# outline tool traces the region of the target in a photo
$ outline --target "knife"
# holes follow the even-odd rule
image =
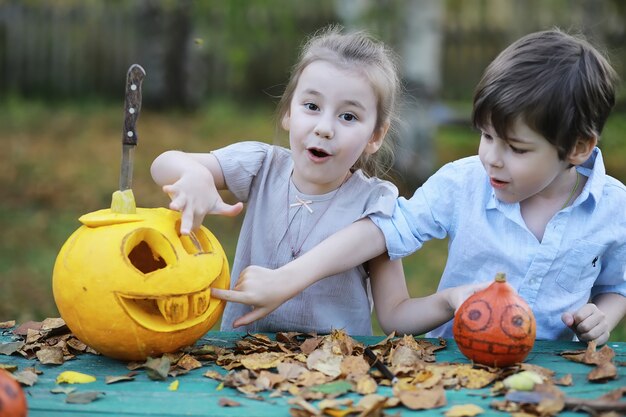
[[[124,125],[122,137],[122,158],[119,187],[120,192],[132,188],[133,165],[134,150],[138,142],[138,137],[136,129],[136,122],[140,112],[142,99],[141,88],[143,80],[146,74],[145,70],[139,64],[134,64],[128,69],[125,94],[125,102]]]

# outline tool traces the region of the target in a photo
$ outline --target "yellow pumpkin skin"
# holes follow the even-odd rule
[[[453,335],[459,349],[466,357],[476,363],[494,367],[506,367],[523,361],[531,350],[534,344],[536,333],[536,323],[532,310],[527,304],[506,281],[504,274],[497,274],[495,280],[491,285],[469,297],[459,308],[455,314],[453,329]]]
[[[70,329],[81,341],[106,356],[124,360],[141,360],[177,350],[194,343],[212,327],[222,314],[225,302],[210,297],[211,288],[228,288],[230,280],[228,262],[222,247],[213,234],[204,227],[195,232],[196,242],[179,234],[180,213],[164,208],[149,209],[137,208],[134,214],[113,213],[109,208],[87,214],[78,219],[84,224],[70,236],[58,253],[53,272],[53,293],[58,310]]]

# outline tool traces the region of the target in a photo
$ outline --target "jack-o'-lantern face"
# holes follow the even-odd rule
[[[87,214],[79,219],[83,224],[66,242],[58,255],[53,274],[53,290],[56,303],[62,317],[75,335],[85,343],[105,355],[121,359],[138,360],[172,351],[193,343],[209,330],[222,314],[224,303],[220,300],[211,298],[211,288],[228,288],[229,272],[227,259],[219,243],[211,233],[204,227],[194,233],[193,238],[179,235],[180,213],[165,209],[138,209],[136,214],[117,214],[107,209]]]
[[[475,362],[491,366],[507,366],[523,361],[533,347],[535,336],[535,321],[531,308],[515,292],[506,282],[503,276],[496,277],[496,281],[483,290],[471,295],[459,308],[454,318],[453,334],[460,351],[467,357]]]

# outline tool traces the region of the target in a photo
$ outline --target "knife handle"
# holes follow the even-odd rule
[[[122,144],[136,146],[138,141],[135,125],[140,112],[142,99],[141,88],[143,80],[146,74],[145,70],[139,64],[132,64],[127,73],[127,78],[125,94],[125,107],[124,126],[122,138]]]

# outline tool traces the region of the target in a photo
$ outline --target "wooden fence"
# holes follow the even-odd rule
[[[193,105],[211,96],[230,96],[252,98],[279,93],[303,36],[321,25],[337,20],[332,0],[322,1],[313,6],[304,6],[311,2],[258,0],[250,1],[159,1],[153,0],[119,1],[34,1],[0,0],[0,93],[59,99],[81,97],[118,98],[122,95],[126,70],[133,63],[140,63],[146,68],[150,81],[144,84],[144,99],[156,105]],[[494,3],[487,0],[472,1],[481,7],[472,9],[467,3],[449,0],[446,4],[446,18],[443,25],[442,84],[440,95],[445,98],[464,99],[469,97],[486,64],[505,46],[522,32],[550,26],[544,19],[533,19],[525,26],[507,21],[521,18],[514,15],[495,21],[488,14],[495,3],[502,9],[500,15],[507,15],[505,5],[509,3],[533,17],[545,3],[553,4],[552,15],[559,4],[567,5],[569,14],[575,18],[588,1],[527,2],[525,7],[514,1]],[[593,29],[600,32],[618,70],[626,80],[624,47],[626,40],[623,17],[607,16],[609,24],[596,23]],[[401,7],[403,2],[371,1],[381,7]],[[570,23],[562,17],[557,23],[566,28]],[[602,13],[615,13],[611,7],[604,7]]]

